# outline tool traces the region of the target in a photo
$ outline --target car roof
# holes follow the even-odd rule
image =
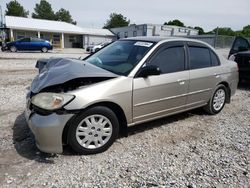
[[[181,37],[163,37],[153,36],[147,37],[143,36],[141,37],[134,37],[122,39],[120,40],[132,40],[150,42],[155,42],[157,43],[163,41],[183,41],[192,42],[196,42],[204,44],[207,44],[199,40],[189,38]]]

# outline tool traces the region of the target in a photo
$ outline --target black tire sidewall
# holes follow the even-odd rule
[[[70,146],[71,146],[73,150],[80,154],[93,154],[100,153],[105,151],[111,146],[118,136],[119,130],[119,123],[117,118],[114,112],[110,109],[106,107],[98,106],[89,109],[81,113],[74,118],[71,122],[68,133],[68,142]],[[88,116],[92,115],[95,114],[96,114],[104,116],[109,119],[112,125],[112,134],[108,142],[101,147],[96,149],[88,149],[81,146],[78,142],[76,138],[76,130],[79,124],[82,120]]]

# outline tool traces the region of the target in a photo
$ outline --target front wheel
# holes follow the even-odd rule
[[[213,115],[219,113],[223,108],[226,102],[227,90],[225,86],[223,85],[218,85],[213,95],[206,106],[204,108],[207,113],[208,111],[208,113]]]
[[[106,107],[98,106],[87,110],[76,117],[72,122],[69,129],[68,136],[68,140],[69,144],[72,148],[74,150],[78,153],[83,154],[93,154],[102,152],[108,149],[113,143],[118,136],[119,130],[119,125],[118,120],[114,112]]]
[[[48,52],[48,48],[46,47],[44,47],[40,50],[44,53]]]

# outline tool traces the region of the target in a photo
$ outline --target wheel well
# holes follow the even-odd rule
[[[227,90],[226,97],[226,103],[230,103],[231,95],[231,90],[228,83],[224,81],[225,82],[221,82],[217,85],[220,85],[221,84],[225,86]]]
[[[117,118],[119,122],[119,134],[123,136],[127,136],[128,132],[127,131],[127,122],[126,117],[124,113],[124,112],[120,106],[112,102],[100,102],[102,103],[97,103],[90,106],[80,111],[79,113],[81,113],[93,107],[98,106],[102,106],[107,107],[113,111],[117,117]],[[68,130],[72,121],[77,115],[76,113],[69,121],[68,121],[64,128],[62,137],[62,141],[65,145],[66,144],[68,143],[67,138],[68,134]]]

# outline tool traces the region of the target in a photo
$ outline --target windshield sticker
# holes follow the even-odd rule
[[[138,41],[140,42],[137,42],[133,45],[138,46],[146,47],[150,47],[154,44],[149,42],[144,42]]]

